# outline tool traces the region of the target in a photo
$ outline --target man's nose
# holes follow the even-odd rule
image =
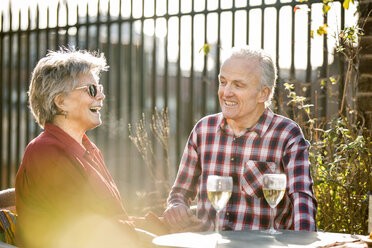
[[[229,96],[233,95],[232,86],[232,85],[228,83],[228,85],[227,83],[224,89],[224,94],[225,96]]]

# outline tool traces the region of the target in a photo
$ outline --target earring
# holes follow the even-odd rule
[[[64,115],[65,119],[67,119],[68,112],[67,111],[63,111],[62,110],[61,115]]]

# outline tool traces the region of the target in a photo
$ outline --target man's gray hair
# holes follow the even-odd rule
[[[268,106],[271,104],[271,100],[275,90],[276,85],[277,73],[277,69],[275,63],[272,59],[270,55],[261,49],[253,48],[249,46],[245,46],[241,47],[233,47],[230,51],[228,58],[241,58],[252,59],[250,58],[256,59],[260,64],[262,69],[261,74],[261,86],[266,86],[271,89],[271,93],[268,100],[265,104]]]
[[[28,93],[29,97],[29,102],[31,111],[39,125],[43,128],[45,123],[52,123],[55,115],[59,114],[59,111],[54,102],[55,97],[60,94],[66,95],[79,85],[77,79],[80,75],[92,73],[94,77],[98,80],[101,71],[107,71],[108,69],[107,63],[103,53],[91,52],[84,50],[76,50],[73,48],[64,48],[64,47],[57,51],[49,51],[48,53],[44,58],[40,59],[33,71]]]

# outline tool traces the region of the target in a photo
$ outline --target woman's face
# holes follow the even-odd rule
[[[99,89],[99,87],[96,87],[96,96],[94,97],[89,94],[89,88],[84,86],[89,86],[93,84],[99,86],[97,81],[92,74],[84,74],[77,77],[78,83],[77,87],[68,94],[64,99],[64,110],[67,111],[67,119],[69,122],[70,127],[78,131],[82,131],[84,132],[90,129],[92,129],[98,126],[102,123],[101,118],[100,111],[102,107],[105,96]]]

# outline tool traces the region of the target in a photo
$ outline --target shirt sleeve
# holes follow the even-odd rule
[[[314,199],[310,196],[305,193],[300,192],[292,194],[291,198],[293,199],[294,219],[294,230],[299,231],[303,230],[304,231],[316,231],[316,224],[315,220],[316,210],[316,204],[314,204]]]
[[[295,230],[299,230],[316,231],[316,222],[315,220],[317,203],[312,190],[313,183],[310,171],[310,165],[308,157],[309,153],[309,143],[305,139],[299,127],[296,126],[292,131],[292,136],[287,145],[283,159],[283,165],[287,175],[287,184],[288,194],[293,204],[293,222]]]
[[[197,145],[197,135],[195,127],[191,133],[185,148],[181,161],[176,179],[174,184],[171,190],[168,200],[168,206],[182,204],[189,206],[190,201],[194,199],[197,193],[198,182],[201,171],[200,166],[199,155]]]

